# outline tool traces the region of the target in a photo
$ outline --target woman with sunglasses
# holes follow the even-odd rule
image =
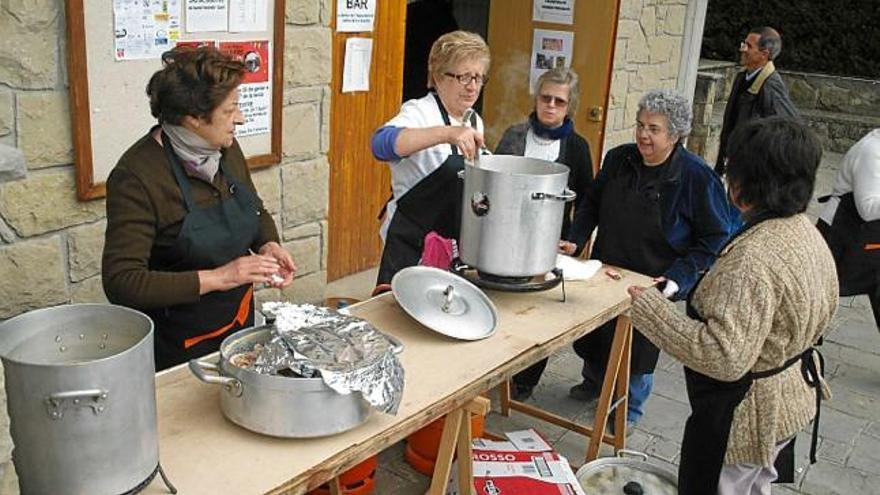
[[[421,256],[425,235],[433,230],[444,237],[455,239],[459,234],[462,185],[457,173],[464,168],[464,160],[471,160],[483,147],[483,122],[476,113],[466,112],[475,104],[486,81],[490,60],[489,47],[479,35],[464,31],[454,31],[441,36],[432,45],[428,62],[428,94],[422,98],[406,101],[398,114],[375,132],[371,141],[373,155],[379,160],[388,162],[391,170],[392,196],[386,205],[380,234],[385,244],[376,284],[387,284],[399,269],[417,264]]]
[[[577,108],[579,90],[578,75],[569,68],[560,67],[547,71],[539,77],[536,84],[534,108],[527,121],[512,126],[505,131],[495,151],[496,154],[523,156],[557,162],[569,167],[568,188],[578,193],[575,202],[566,202],[560,239],[567,239],[572,220],[572,213],[584,200],[586,192],[593,179],[592,161],[588,142],[575,131],[572,118]],[[512,395],[515,400],[525,400],[530,396],[547,364],[546,358],[514,376]]]
[[[687,297],[701,273],[708,269],[739,220],[728,200],[720,179],[703,159],[685,149],[681,143],[691,130],[691,106],[683,96],[671,90],[654,90],[643,96],[638,105],[635,130],[635,143],[618,146],[607,153],[602,166],[575,215],[575,220],[569,235],[570,242],[561,242],[561,249],[571,254],[582,249],[595,228],[599,230],[590,256],[606,263],[654,277],[665,297],[675,300]],[[614,320],[575,342],[575,351],[584,361],[582,372],[583,382],[571,388],[569,396],[581,400],[590,400],[598,395],[610,351],[614,325]],[[660,351],[636,329],[633,333],[627,415],[627,424],[638,423],[653,385],[653,374]]]

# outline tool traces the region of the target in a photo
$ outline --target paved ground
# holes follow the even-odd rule
[[[810,466],[807,459],[810,437],[808,432],[801,433],[797,442],[798,462],[797,483],[774,487],[773,494],[880,494],[880,333],[875,326],[867,300],[861,297],[842,299],[831,330],[822,349],[827,361],[827,376],[834,396],[823,405],[817,464]],[[650,461],[676,471],[683,427],[689,412],[681,366],[663,354],[656,372],[654,391],[646,406],[646,414],[628,440],[627,446],[651,455]],[[567,397],[567,389],[579,380],[580,361],[568,347],[551,359],[548,369],[530,401],[567,417],[583,422],[592,421],[594,405],[581,403]],[[413,471],[403,459],[403,443],[399,443],[381,454],[376,493],[383,495],[424,494],[428,485],[428,478]],[[487,420],[487,428],[494,432],[534,427],[553,443],[557,450],[574,462],[584,457],[586,449],[585,438],[516,413],[510,419],[493,412]],[[817,195],[827,194],[841,155],[828,155],[818,177]],[[602,452],[610,456],[610,449]],[[815,214],[815,206],[809,212]]]

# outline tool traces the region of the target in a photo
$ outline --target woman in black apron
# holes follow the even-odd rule
[[[729,494],[770,493],[771,481],[793,481],[793,437],[815,417],[811,458],[814,463],[820,400],[829,393],[822,376],[822,357],[813,347],[828,329],[837,305],[837,281],[832,258],[823,240],[804,213],[810,199],[821,154],[819,139],[801,123],[779,117],[751,122],[734,134],[729,148],[728,173],[732,202],[742,211],[747,224],[730,240],[709,272],[701,279],[688,301],[687,315],[682,314],[654,288],[629,287],[633,302],[633,322],[649,340],[684,364],[688,396],[692,410],[685,427],[679,472],[679,492],[683,494]]]
[[[253,324],[254,283],[263,283],[280,288],[291,284],[296,268],[291,255],[281,247],[275,226],[256,193],[242,152],[234,138],[235,126],[244,123],[238,104],[238,88],[244,73],[244,64],[210,47],[176,49],[163,56],[164,68],[153,75],[147,89],[153,114],[161,123],[132,146],[120,159],[107,181],[107,209],[108,219],[102,269],[105,292],[110,301],[142,310],[154,320],[156,369],[162,369],[217,350],[224,336]]]
[[[430,93],[422,98],[405,102],[399,114],[377,130],[372,139],[372,150],[377,159],[389,162],[391,170],[392,196],[383,212],[384,219],[381,234],[385,242],[377,284],[387,284],[399,269],[417,264],[421,256],[425,234],[434,231],[446,238],[457,239],[459,233],[461,196],[463,184],[457,173],[464,168],[464,160],[471,160],[483,147],[482,122],[474,112],[467,123],[465,113],[475,104],[486,81],[490,58],[488,47],[479,35],[463,31],[455,31],[439,37],[432,46],[428,63]]]
[[[636,126],[636,143],[620,146],[609,151],[585,201],[577,211],[569,242],[561,242],[561,249],[568,254],[585,245],[593,229],[599,227],[591,257],[606,263],[652,276],[666,285],[664,295],[679,299],[687,296],[700,273],[709,267],[732,229],[731,209],[720,181],[702,159],[686,150],[679,142],[690,132],[690,113],[688,101],[673,91],[657,90],[648,93],[640,100]],[[577,399],[586,400],[598,395],[607,363],[614,331],[614,320],[575,342],[574,349],[584,360],[584,382],[571,388],[570,395]],[[644,403],[651,391],[659,350],[636,329],[633,336],[627,421],[634,424],[641,418]]]
[[[834,183],[832,194],[818,199],[825,204],[816,225],[828,244],[836,263],[841,296],[868,295],[871,304],[876,326],[880,331],[880,201],[880,178],[877,173],[880,169],[880,129],[874,129],[860,140],[846,153]]]

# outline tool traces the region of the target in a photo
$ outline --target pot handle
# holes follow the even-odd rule
[[[96,416],[104,412],[106,408],[105,403],[108,398],[109,392],[103,389],[93,389],[91,390],[83,390],[59,392],[48,395],[45,400],[48,415],[54,420],[59,420],[63,419],[65,410],[69,408],[82,407],[82,408],[89,407]]]
[[[215,363],[200,361],[197,359],[189,360],[189,367],[193,374],[202,382],[210,384],[219,384],[224,386],[224,388],[236,397],[241,397],[243,390],[242,383],[237,379],[220,375],[219,366]],[[207,371],[216,372],[218,375],[209,375]]]
[[[648,455],[644,453],[632,450],[625,449],[621,449],[617,451],[617,457],[620,458],[632,457],[639,458],[643,461],[648,461]]]
[[[567,188],[560,194],[549,193],[539,192],[533,192],[531,196],[532,200],[550,200],[568,202],[573,200],[576,198],[577,194],[573,191]]]

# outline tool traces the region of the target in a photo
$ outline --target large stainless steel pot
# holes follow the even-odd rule
[[[577,470],[576,477],[581,486],[587,494],[606,495],[616,495],[624,493],[644,493],[654,495],[677,495],[678,491],[677,478],[676,474],[662,467],[647,462],[648,456],[643,453],[621,449],[615,457],[608,457],[597,459],[586,464]],[[634,484],[638,484],[642,491],[635,490]],[[630,485],[629,489],[623,490],[626,485]]]
[[[478,166],[465,166],[460,243],[460,257],[463,262],[477,270],[497,276],[518,277],[540,275],[550,272],[555,266],[559,238],[563,219],[564,203],[575,199],[575,193],[567,188],[569,170],[566,166],[543,160],[518,156],[492,155],[479,157]]]
[[[192,360],[189,364],[192,372],[203,382],[222,385],[221,398],[221,410],[229,420],[249,430],[276,437],[303,438],[326,436],[350,430],[367,420],[372,408],[359,392],[346,395],[337,393],[325,384],[321,378],[297,378],[262,374],[242,368],[231,363],[230,358],[238,353],[250,350],[257,344],[266,343],[270,338],[271,325],[242,329],[226,338],[221,344],[219,365],[205,360]]]
[[[0,355],[4,365],[11,432],[15,447],[13,457],[22,494],[118,494],[130,491],[153,474],[159,463],[155,394],[152,321],[143,313],[117,306],[98,304],[82,304],[53,307],[30,312],[0,323]]]

